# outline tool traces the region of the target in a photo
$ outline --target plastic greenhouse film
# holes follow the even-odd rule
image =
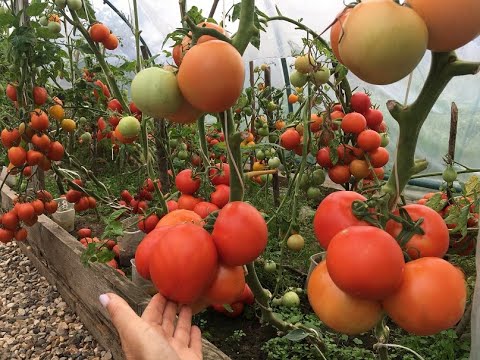
[[[476,278],[471,318],[471,345],[470,360],[480,360],[480,278],[478,275]],[[477,238],[476,249],[476,274],[480,274],[480,232]]]

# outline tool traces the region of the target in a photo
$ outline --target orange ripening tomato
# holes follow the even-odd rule
[[[217,273],[213,282],[204,295],[204,296],[211,304],[230,304],[236,301],[241,297],[246,285],[245,280],[243,266],[228,266],[220,264],[218,268]]]
[[[383,308],[396,324],[411,334],[422,336],[433,335],[454,326],[464,314],[467,294],[464,275],[461,270],[444,260],[436,257],[425,257],[406,263],[402,284],[396,292],[382,302]]]
[[[185,55],[183,59],[177,75],[178,86],[186,100],[194,107],[205,112],[221,112],[233,106],[242,92],[245,78],[245,72],[243,60],[241,56],[233,46],[225,42],[217,40],[212,40],[193,46]]]
[[[307,293],[309,302],[318,318],[329,327],[338,332],[350,335],[354,335],[366,332],[373,328],[382,317],[382,308],[380,302],[361,299],[351,296],[339,289],[332,280],[328,272],[326,261],[322,261],[312,272],[307,285]]]
[[[90,36],[93,41],[98,42],[102,42],[106,40],[109,36],[110,32],[109,28],[105,25],[101,23],[96,23],[91,26],[91,27],[89,31]]]
[[[331,28],[330,39],[332,50],[335,56],[339,62],[343,64],[343,62],[340,56],[339,49],[339,42],[341,39],[342,34],[344,25],[349,13],[351,10],[351,8],[345,8],[335,17],[335,22]]]
[[[184,209],[177,209],[170,212],[160,219],[156,226],[158,228],[163,226],[183,224],[188,223],[194,224],[199,226],[203,226],[203,220],[198,214],[193,211]]]

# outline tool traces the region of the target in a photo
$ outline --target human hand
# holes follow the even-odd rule
[[[160,294],[155,294],[140,318],[124,299],[112,293],[100,295],[99,300],[109,313],[113,324],[119,333],[123,351],[127,360],[156,360],[160,359],[171,360],[202,360],[202,352],[201,333],[199,328],[191,325],[192,312],[189,307],[183,306],[176,321],[177,304],[167,300]]]

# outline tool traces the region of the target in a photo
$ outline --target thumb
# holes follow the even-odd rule
[[[124,299],[115,294],[110,293],[100,295],[99,300],[104,307],[108,312],[110,316],[112,322],[115,327],[119,333],[121,337],[129,331],[136,328],[139,324],[135,323],[141,322],[139,317],[128,304]]]

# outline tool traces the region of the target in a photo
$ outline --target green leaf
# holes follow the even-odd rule
[[[447,203],[447,200],[443,199],[442,200],[442,195],[441,193],[437,193],[434,195],[429,199],[427,201],[425,204],[427,206],[431,208],[436,211],[439,211],[443,209]]]
[[[470,195],[477,192],[480,192],[480,178],[474,175],[473,175],[466,181],[465,186],[466,193]]]
[[[310,335],[304,330],[302,329],[296,329],[294,330],[293,330],[286,335],[284,337],[291,341],[296,342],[300,341],[304,339]]]
[[[102,248],[97,254],[97,258],[98,262],[103,263],[105,263],[114,259],[115,255],[112,251],[106,248]]]
[[[36,29],[36,33],[39,38],[48,39],[54,39],[63,38],[63,35],[60,33],[55,33],[49,30],[48,28],[44,27],[40,27]]]
[[[202,14],[202,10],[195,6],[191,6],[193,7],[185,14],[192,19],[195,24],[198,24],[204,21],[205,19],[205,18]]]
[[[102,240],[108,238],[115,238],[123,235],[124,233],[122,223],[118,221],[113,221],[108,223],[101,237]]]
[[[13,25],[14,19],[15,21],[15,16],[10,13],[6,13],[4,14],[0,14],[0,26]]]
[[[355,338],[352,340],[355,344],[359,345],[363,344],[363,341],[362,340],[358,338]]]
[[[238,3],[234,5],[232,15],[232,22],[233,22],[239,19],[241,10],[241,3]]]
[[[41,15],[48,5],[48,3],[44,2],[46,3],[33,3],[27,7],[26,12],[27,15],[30,16],[37,16]]]

